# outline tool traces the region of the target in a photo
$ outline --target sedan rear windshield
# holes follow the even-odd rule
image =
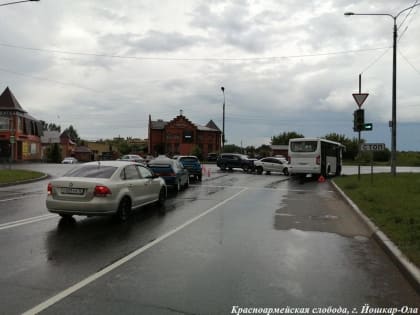
[[[110,178],[114,173],[117,169],[117,167],[112,166],[90,165],[89,166],[85,166],[71,170],[64,175],[66,177],[75,177],[96,178]]]

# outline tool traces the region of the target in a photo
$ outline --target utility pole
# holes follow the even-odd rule
[[[224,149],[225,137],[225,92],[224,94],[225,89],[222,85],[221,89],[223,94],[223,115],[222,132],[222,150]]]
[[[396,177],[396,162],[397,148],[396,141],[397,143],[396,130],[397,125],[396,110],[396,106],[397,100],[396,95],[397,73],[397,59],[396,55],[397,47],[397,31],[398,31],[396,22],[398,18],[402,13],[415,7],[420,6],[420,3],[415,2],[415,4],[402,10],[395,15],[387,13],[361,13],[347,12],[343,14],[346,16],[353,16],[357,15],[362,16],[387,16],[393,18],[393,56],[392,79],[392,112],[391,135],[391,174]]]

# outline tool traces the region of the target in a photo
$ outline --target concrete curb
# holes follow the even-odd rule
[[[18,181],[11,183],[0,183],[0,187],[4,187],[13,186],[17,185],[30,183],[40,181],[46,179],[50,177],[50,175],[46,174],[44,174],[44,175],[38,178],[30,179],[26,180]]]
[[[332,185],[343,198],[358,215],[367,227],[372,231],[372,235],[375,240],[384,250],[397,266],[403,274],[410,282],[416,291],[420,294],[420,269],[410,261],[392,241],[369,219],[348,196],[336,185],[334,181],[331,181]]]

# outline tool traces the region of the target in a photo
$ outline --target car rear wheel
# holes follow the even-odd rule
[[[125,222],[129,218],[131,211],[131,201],[128,197],[124,197],[121,201],[118,208],[117,214],[117,219],[121,222]]]
[[[166,198],[166,191],[164,187],[162,187],[159,193],[158,202],[157,202],[159,206],[163,206],[165,202]]]
[[[181,181],[179,180],[177,181],[176,190],[178,192],[180,192],[182,187],[181,185]]]
[[[285,176],[288,176],[289,174],[288,168],[287,167],[283,169],[283,172]]]
[[[185,189],[189,187],[189,176],[187,176],[187,178],[186,183],[185,183],[183,188]]]
[[[255,169],[257,170],[257,174],[261,175],[263,172],[263,168],[260,166],[259,166]]]

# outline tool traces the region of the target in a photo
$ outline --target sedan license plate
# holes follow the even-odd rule
[[[84,189],[82,188],[70,188],[64,187],[66,188],[62,188],[61,191],[62,194],[66,194],[79,195],[83,195],[84,191]]]

